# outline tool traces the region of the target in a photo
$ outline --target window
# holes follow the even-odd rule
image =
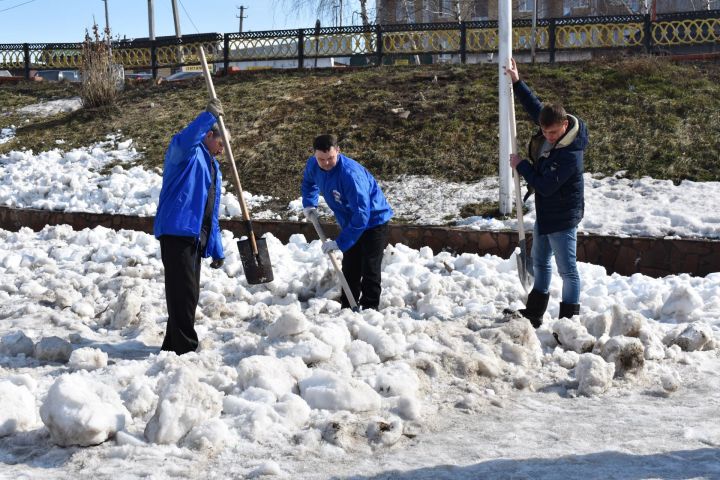
[[[518,11],[521,12],[533,12],[534,8],[534,0],[519,0],[518,5]]]

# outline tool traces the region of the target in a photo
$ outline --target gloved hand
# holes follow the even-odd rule
[[[327,254],[328,253],[334,251],[338,251],[339,249],[338,245],[337,245],[336,241],[332,240],[331,240],[324,242],[321,247],[323,253]]]
[[[222,104],[218,98],[212,98],[207,105],[206,110],[214,115],[216,119],[225,114],[224,112]]]
[[[303,213],[306,219],[311,220],[312,216],[317,216],[317,208],[315,207],[306,207],[304,208],[303,209]]]
[[[210,265],[210,267],[214,269],[218,269],[222,267],[224,264],[224,259],[220,258],[221,259],[213,259]]]

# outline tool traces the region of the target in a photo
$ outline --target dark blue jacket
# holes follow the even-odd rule
[[[517,166],[517,170],[535,192],[536,220],[540,234],[547,234],[569,229],[578,225],[584,214],[583,153],[588,144],[588,133],[585,123],[577,117],[568,114],[568,126],[567,131],[552,148],[546,157],[538,158],[544,139],[540,130],[530,142],[529,156],[534,163],[524,160]],[[535,123],[539,125],[539,115],[543,105],[526,84],[521,80],[513,84],[514,91],[525,109]]]
[[[317,207],[319,194],[322,194],[326,202],[333,212],[342,231],[336,240],[339,249],[344,252],[353,246],[365,230],[388,222],[393,215],[393,211],[373,176],[361,165],[352,159],[339,153],[337,163],[329,172],[320,168],[315,157],[310,157],[306,164],[301,187],[303,207]]]
[[[201,252],[202,257],[224,258],[218,219],[222,182],[219,164],[206,148],[203,139],[217,119],[210,112],[203,112],[184,129],[172,138],[165,155],[162,186],[154,226],[154,235],[158,238],[164,235],[191,237],[199,239],[206,202],[211,181],[210,162],[215,162],[216,176],[216,192],[212,215],[212,226],[205,251]]]

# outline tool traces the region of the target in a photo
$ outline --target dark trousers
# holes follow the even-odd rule
[[[196,239],[189,237],[184,237],[164,235],[160,237],[161,255],[165,273],[165,288],[168,317],[165,337],[161,349],[174,352],[179,355],[196,350],[198,343],[198,338],[194,328],[195,313],[199,297],[199,287],[201,263],[200,255]]]
[[[384,250],[388,243],[389,233],[388,223],[381,225],[366,230],[349,250],[343,253],[342,269],[352,293],[358,304],[364,309],[378,309],[381,291],[381,266]],[[351,307],[343,291],[341,301],[343,309]]]

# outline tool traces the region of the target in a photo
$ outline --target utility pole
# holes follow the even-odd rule
[[[177,6],[177,0],[171,0],[175,27],[176,37],[179,41],[182,36],[180,26],[179,12]],[[180,64],[184,63],[183,46],[179,43],[177,50],[177,60]]]
[[[239,18],[239,33],[243,33],[243,19],[248,17],[244,15],[244,11],[249,8],[243,6],[238,6],[240,7],[235,7],[240,10],[240,15],[238,16],[236,15],[237,18]]]
[[[342,27],[343,19],[343,0],[339,0],[339,26]]]
[[[108,0],[102,0],[100,1],[104,1],[105,11],[105,19],[106,23],[105,27],[106,41],[109,48],[110,46],[110,41],[111,43],[110,36],[109,18],[108,5]]]
[[[150,42],[155,40],[154,25],[154,13],[153,0],[148,0],[148,11],[149,33],[149,38]]]

